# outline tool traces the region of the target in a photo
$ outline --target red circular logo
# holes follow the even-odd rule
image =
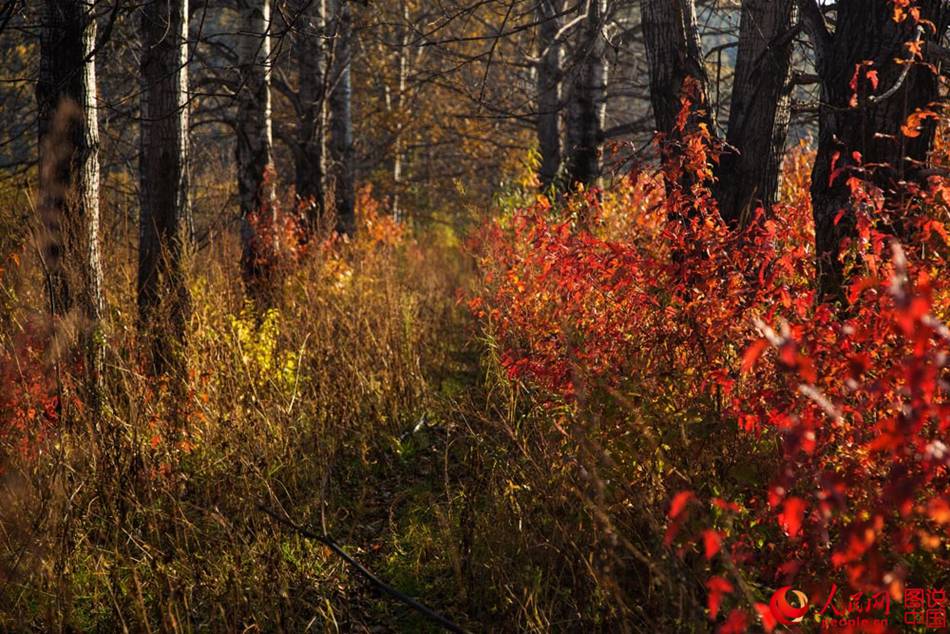
[[[807,611],[809,606],[808,597],[802,592],[794,589],[790,586],[785,586],[780,588],[772,595],[769,606],[773,615],[779,623],[787,626],[801,621]],[[793,594],[797,600],[799,607],[795,607],[790,604],[787,597],[788,593]]]

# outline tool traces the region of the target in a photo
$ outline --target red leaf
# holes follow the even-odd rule
[[[768,632],[772,632],[778,624],[776,618],[767,604],[763,603],[756,603],[755,608],[762,622],[763,628]]]
[[[748,631],[748,618],[745,612],[737,609],[731,611],[725,623],[718,630],[719,634],[743,634]]]
[[[829,173],[828,186],[832,186],[838,177],[845,169],[845,167],[837,167],[839,161],[841,157],[840,151],[835,151],[831,158]]]
[[[768,341],[764,338],[760,338],[747,347],[743,355],[741,365],[741,372],[744,374],[748,374],[753,368],[756,362],[768,345]]]
[[[718,576],[713,576],[706,583],[709,592],[708,597],[708,607],[710,615],[710,620],[714,620],[717,618],[721,604],[723,594],[732,593],[734,588],[728,580]]]
[[[780,523],[786,531],[789,537],[793,538],[797,537],[800,532],[805,508],[805,503],[801,498],[795,497],[789,497],[784,502],[783,511],[779,516]]]
[[[672,522],[668,527],[664,535],[663,542],[665,546],[669,547],[672,543],[675,537],[679,530],[680,526],[678,522]]]
[[[723,510],[727,510],[737,512],[741,511],[741,507],[736,503],[727,501],[721,498],[712,498],[712,503],[719,508]]]
[[[689,501],[695,496],[691,491],[680,491],[674,496],[669,513],[669,518],[674,519],[680,515]]]
[[[720,535],[716,530],[708,529],[703,531],[702,535],[704,544],[705,556],[707,560],[711,560],[719,551],[721,546],[721,539]]]
[[[851,78],[849,82],[849,87],[853,93],[857,91],[858,85],[858,80],[861,68],[862,68],[863,64],[856,64]]]

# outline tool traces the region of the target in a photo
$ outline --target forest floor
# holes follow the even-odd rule
[[[337,525],[335,539],[381,580],[467,629],[478,629],[472,603],[465,596],[474,572],[463,543],[445,543],[440,537],[448,533],[472,536],[469,527],[456,525],[465,520],[466,490],[475,485],[475,476],[469,471],[469,445],[473,439],[467,413],[484,411],[485,387],[482,382],[477,343],[473,341],[474,323],[461,313],[458,322],[445,325],[449,355],[439,375],[431,377],[429,386],[434,405],[433,410],[364,460],[337,466],[333,478],[338,488],[327,496],[335,507],[327,511]],[[350,567],[346,599],[353,626],[375,632],[399,630],[409,632],[441,630],[428,617],[389,596]]]

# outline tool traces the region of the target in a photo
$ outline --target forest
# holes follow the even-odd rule
[[[23,632],[917,632],[946,631],[950,566],[950,122],[950,0],[0,0],[0,632]]]

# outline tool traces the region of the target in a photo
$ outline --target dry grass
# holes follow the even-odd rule
[[[362,499],[373,495],[370,479],[380,457],[393,457],[400,435],[422,418],[434,419],[433,378],[442,372],[449,349],[464,333],[445,338],[458,319],[453,290],[462,264],[437,247],[423,248],[409,240],[393,247],[367,240],[315,255],[282,279],[282,293],[267,312],[244,303],[234,268],[235,250],[231,245],[191,257],[193,308],[187,343],[188,375],[182,386],[142,375],[134,319],[132,269],[123,253],[110,253],[105,396],[101,414],[80,407],[79,397],[61,377],[64,419],[42,434],[28,427],[23,435],[9,431],[4,438],[0,557],[3,582],[0,627],[16,629],[70,630],[110,629],[187,631],[209,628],[219,631],[251,629],[300,631],[306,626],[333,629],[367,618],[350,599],[365,592],[329,551],[278,528],[255,507],[262,502],[319,525],[321,513],[340,541],[359,550],[366,545],[349,539],[359,527]],[[14,327],[3,339],[5,361],[33,367],[43,360],[22,346],[43,299],[36,291],[20,296],[5,322]],[[30,288],[37,278],[35,268],[26,262],[17,273],[23,278],[7,287]],[[22,383],[36,378],[28,371],[15,378]]]
[[[542,407],[502,377],[491,347],[456,296],[474,277],[464,250],[426,234],[402,238],[380,226],[365,227],[356,243],[320,249],[282,276],[267,310],[246,303],[237,271],[238,247],[226,238],[189,257],[189,281],[193,303],[186,344],[187,376],[177,382],[146,377],[141,343],[135,327],[133,250],[106,248],[107,296],[105,395],[100,413],[84,408],[65,367],[50,357],[37,265],[28,254],[6,273],[2,345],[7,395],[40,410],[18,430],[9,426],[0,443],[0,630],[77,631],[416,631],[434,629],[420,615],[382,598],[330,551],[276,524],[257,508],[261,503],[328,533],[377,574],[473,631],[659,630],[697,616],[696,587],[659,544],[656,495],[617,488],[636,465],[604,464],[602,449],[584,444],[584,418]],[[61,421],[44,420],[43,399],[61,393]],[[656,559],[652,567],[637,559],[632,549]],[[118,236],[106,244],[129,244]]]

